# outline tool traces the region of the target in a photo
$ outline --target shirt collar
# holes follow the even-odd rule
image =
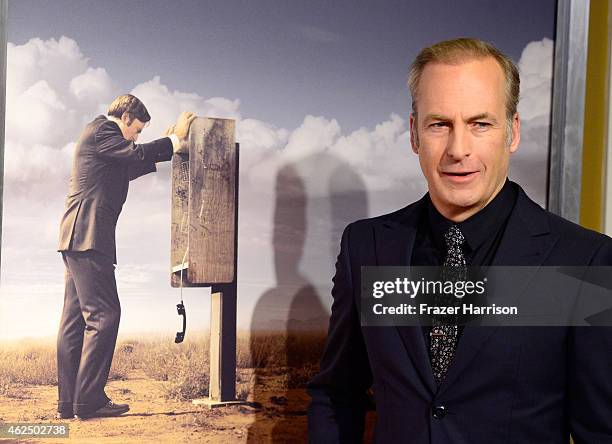
[[[495,235],[500,227],[509,216],[513,208],[517,191],[506,178],[506,182],[500,191],[488,205],[467,219],[457,224],[464,236],[467,244],[472,251],[476,250],[489,238]],[[446,248],[444,240],[444,234],[454,222],[447,219],[439,213],[428,197],[428,217],[432,235],[434,242],[438,248],[444,251]]]

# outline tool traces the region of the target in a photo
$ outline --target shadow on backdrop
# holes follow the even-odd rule
[[[305,247],[323,248],[320,252],[332,264],[325,276],[320,276],[319,282],[330,282],[343,228],[349,223],[368,216],[367,195],[363,181],[350,167],[330,154],[319,154],[284,166],[279,170],[276,180],[276,197],[274,215],[273,242],[276,286],[266,291],[259,299],[254,310],[251,325],[250,351],[254,369],[253,402],[261,408],[249,430],[248,443],[274,442],[307,442],[306,410],[309,400],[305,387],[310,378],[317,372],[326,336],[330,307],[323,305],[315,284],[305,276],[305,271],[312,275],[322,269],[322,264],[304,262]],[[325,191],[318,196],[309,195],[306,182],[322,180]],[[270,346],[262,347],[265,341],[275,341],[274,353],[260,353],[261,349],[270,350]],[[331,302],[330,295],[324,295],[324,300]]]

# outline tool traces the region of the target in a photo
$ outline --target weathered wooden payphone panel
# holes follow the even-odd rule
[[[237,146],[235,142],[235,121],[230,119],[208,118],[196,118],[191,125],[188,140],[189,154],[179,154],[174,156],[172,162],[172,178],[171,283],[173,287],[179,287],[182,272],[183,286],[190,287],[208,286],[215,284],[232,282],[235,277],[237,190]]]

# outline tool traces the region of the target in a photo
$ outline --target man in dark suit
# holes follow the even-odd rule
[[[58,387],[59,392],[58,413],[59,418],[106,416],[117,416],[129,410],[128,404],[114,404],[104,392],[113,356],[120,318],[120,307],[114,273],[116,258],[115,231],[118,218],[127,196],[129,181],[156,170],[156,162],[169,161],[174,153],[183,150],[190,124],[195,117],[192,113],[182,113],[175,126],[167,130],[168,136],[145,144],[135,144],[150,116],[142,102],[133,95],[120,95],[110,106],[107,117],[100,115],[87,125],[81,134],[75,147],[71,177],[65,212],[61,220],[59,249],[66,267],[64,304],[57,341]]]
[[[393,213],[352,223],[344,231],[332,289],[333,303],[327,342],[318,375],[308,385],[312,400],[308,412],[310,441],[316,443],[361,442],[368,400],[365,392],[373,386],[377,417],[375,442],[386,443],[568,443],[570,432],[576,443],[612,443],[612,332],[610,327],[512,327],[461,326],[448,323],[426,327],[369,327],[360,325],[361,266],[377,266],[602,265],[612,265],[612,239],[580,227],[542,209],[525,195],[521,187],[507,179],[510,154],[517,150],[521,134],[518,113],[519,73],[512,61],[488,43],[471,39],[456,39],[424,48],[412,64],[409,81],[414,106],[410,121],[412,147],[418,158],[430,191],[422,199]]]

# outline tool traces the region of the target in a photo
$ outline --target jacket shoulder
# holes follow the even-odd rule
[[[79,137],[79,141],[83,142],[92,143],[94,139],[100,131],[100,130],[108,132],[121,132],[117,124],[105,118],[104,116],[100,115],[85,125]]]
[[[534,232],[543,232],[548,231],[553,234],[560,236],[561,239],[568,241],[597,244],[602,243],[612,243],[612,239],[603,234],[568,220],[544,208],[529,198],[522,188],[519,188],[519,195],[515,211],[518,207],[524,221],[530,228]]]
[[[581,226],[543,208],[533,201],[521,190],[517,204],[520,208],[521,217],[533,235],[546,234],[551,234],[557,237],[556,252],[563,257],[570,258],[581,263],[586,263],[603,258],[612,265],[612,239],[606,235]]]
[[[121,130],[117,124],[111,120],[107,119],[102,116],[100,116],[95,119],[89,125],[93,131],[97,134],[103,133],[110,134],[121,134]]]
[[[351,233],[360,233],[369,232],[376,227],[387,225],[402,225],[408,227],[415,227],[421,210],[423,207],[425,197],[402,208],[392,212],[369,218],[360,219],[351,223],[346,227],[345,231],[350,231]]]
[[[560,247],[564,248],[568,255],[575,255],[584,252],[590,257],[590,262],[594,261],[599,263],[608,265],[612,265],[612,238],[606,235],[579,225],[547,211],[547,214],[552,232],[559,235],[560,242]]]
[[[601,242],[612,242],[612,239],[606,235],[591,229],[586,228],[557,215],[547,210],[543,210],[546,214],[550,225],[551,231],[563,235],[586,241]]]

